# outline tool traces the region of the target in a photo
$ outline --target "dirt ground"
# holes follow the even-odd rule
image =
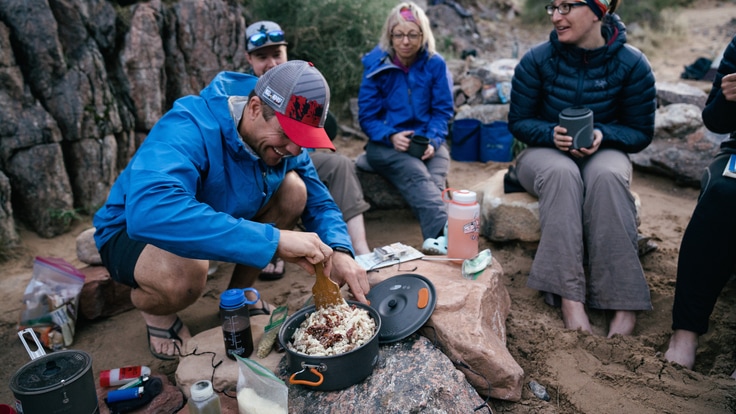
[[[513,413],[736,413],[736,382],[728,376],[736,367],[736,287],[732,280],[723,292],[712,317],[711,329],[702,337],[695,367],[692,371],[666,362],[662,356],[669,337],[679,243],[696,201],[698,189],[678,187],[669,179],[636,172],[633,185],[642,202],[640,233],[653,237],[660,247],[641,259],[651,290],[654,309],[640,314],[633,336],[606,339],[605,334],[610,316],[604,312],[590,312],[594,335],[564,330],[559,310],[546,306],[537,292],[525,286],[536,245],[532,243],[482,243],[491,250],[504,269],[503,281],[512,299],[511,312],[507,320],[508,348],[525,372],[525,384],[533,380],[547,387],[551,400],[547,402],[537,399],[526,386],[520,403],[491,400],[492,412]],[[33,259],[36,255],[61,257],[79,267],[85,266],[76,258],[75,237],[90,226],[91,218],[85,218],[68,234],[52,239],[44,239],[22,228],[24,254],[18,259],[0,265],[0,364],[0,383],[8,384],[12,375],[29,360],[15,332],[23,291],[31,276]],[[661,38],[657,50],[648,54],[658,81],[678,82],[683,67],[701,56],[709,57],[723,49],[736,29],[736,4],[732,2],[710,3],[703,2],[701,6],[671,19],[685,31]],[[146,365],[173,378],[177,362],[159,361],[148,352],[142,319],[136,311],[130,311],[97,321],[79,321],[72,349],[83,350],[91,355],[96,379],[100,370],[127,365]],[[382,211],[366,213],[366,225],[371,248],[398,241],[419,247],[421,240],[418,224],[409,211]],[[219,294],[225,288],[232,265],[222,264],[208,283],[207,291],[201,300],[180,314],[194,335],[217,325],[217,302]],[[256,287],[273,304],[287,304],[292,311],[299,307],[301,298],[311,290],[312,280],[293,265],[287,265],[287,276],[278,282],[258,282]],[[508,164],[452,162],[449,181],[451,187],[470,187]],[[336,143],[341,152],[354,157],[362,150],[363,142],[353,138],[339,138]],[[12,404],[14,397],[6,384],[0,388],[0,403]],[[692,85],[708,90],[709,82],[690,81]],[[543,40],[539,33],[529,34]]]

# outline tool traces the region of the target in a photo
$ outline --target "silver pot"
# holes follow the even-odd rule
[[[17,332],[32,360],[20,368],[13,376],[10,382],[10,387],[14,395],[18,412],[25,414],[55,414],[59,413],[80,414],[90,414],[99,413],[99,408],[92,368],[91,357],[83,351],[64,350],[46,354],[31,328]],[[30,334],[36,343],[37,351],[31,351],[24,337],[26,333]]]

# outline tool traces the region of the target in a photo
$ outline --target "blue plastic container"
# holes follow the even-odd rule
[[[486,162],[490,161],[499,162],[510,162],[513,158],[512,150],[513,144],[513,136],[509,130],[507,122],[499,121],[494,122],[482,125],[480,133],[480,162]]]
[[[452,128],[452,133],[450,153],[452,159],[458,161],[466,161],[473,162],[479,160],[479,149],[481,133],[481,121],[476,119],[468,118],[463,119],[457,119],[453,121]]]

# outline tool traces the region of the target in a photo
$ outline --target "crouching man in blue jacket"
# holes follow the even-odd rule
[[[355,260],[351,240],[339,209],[319,177],[305,148],[334,148],[323,128],[329,105],[329,88],[323,76],[310,62],[290,61],[270,70],[260,78],[235,72],[222,72],[197,96],[182,97],[156,124],[111,189],[107,202],[94,216],[95,240],[104,264],[114,280],[132,286],[131,301],[142,314],[148,328],[149,348],[154,356],[164,359],[176,358],[176,348],[192,336],[176,314],[201,297],[206,284],[209,260],[236,263],[229,288],[250,287],[262,269],[275,256],[299,265],[311,274],[315,273],[314,264],[324,262],[326,274],[341,285],[347,284],[357,300],[365,302],[369,287],[366,272]],[[253,305],[252,314],[269,312],[265,303]],[[300,218],[307,231],[290,231]]]

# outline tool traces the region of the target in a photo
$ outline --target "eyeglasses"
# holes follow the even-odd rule
[[[560,15],[566,15],[575,7],[582,6],[586,6],[588,3],[561,3],[558,7],[551,4],[545,6],[546,11],[548,15],[552,16],[556,9]]]
[[[407,37],[409,40],[414,41],[418,40],[422,37],[422,33],[412,32],[406,34],[398,32],[399,33],[391,33],[391,38],[396,41],[402,41],[404,37]]]
[[[264,45],[269,39],[272,42],[282,42],[284,39],[284,31],[272,31],[267,33],[263,31],[261,31],[250,36],[248,40],[251,44],[257,47]]]

